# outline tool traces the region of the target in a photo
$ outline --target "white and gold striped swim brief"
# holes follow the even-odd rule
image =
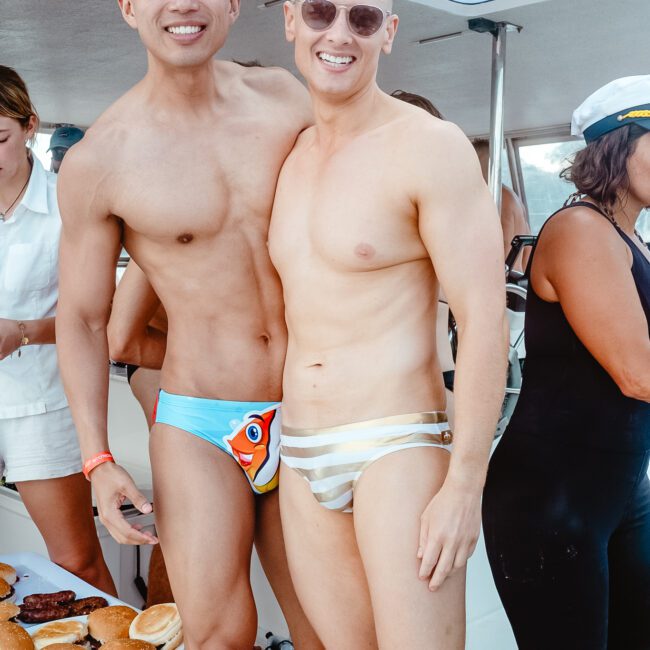
[[[450,429],[446,413],[436,411],[392,416],[332,427],[309,429],[295,429],[283,425],[280,441],[281,460],[289,467],[298,472],[309,484],[314,497],[326,508],[343,512],[353,512],[353,493],[356,482],[363,472],[371,463],[388,454],[405,449],[426,446],[439,447],[451,452],[453,435]]]

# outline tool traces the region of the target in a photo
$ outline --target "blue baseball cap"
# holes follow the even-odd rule
[[[51,137],[48,151],[58,148],[68,149],[82,139],[85,133],[80,129],[74,126],[69,125],[59,127],[54,131]]]

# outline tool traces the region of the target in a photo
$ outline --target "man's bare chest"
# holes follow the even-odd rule
[[[297,159],[290,169],[284,170],[276,199],[271,232],[272,253],[287,259],[308,254],[321,258],[325,263],[341,270],[360,271],[381,269],[424,254],[424,249],[417,230],[417,210],[409,195],[409,189],[391,169],[389,155],[382,149],[349,156],[340,156],[329,165],[309,164],[304,158],[301,165]]]
[[[240,219],[260,220],[268,224],[279,169],[290,145],[288,138],[268,133],[225,132],[221,129],[217,136],[189,139],[167,139],[153,144],[138,157],[131,155],[110,179],[112,212],[122,220],[128,229],[154,239],[191,233],[193,237],[214,234]]]

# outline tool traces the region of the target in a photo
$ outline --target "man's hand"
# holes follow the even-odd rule
[[[433,591],[437,590],[449,575],[465,566],[476,546],[479,534],[481,521],[481,492],[467,492],[463,487],[446,483],[429,503],[421,516],[420,540],[417,557],[421,562],[419,573],[420,580],[429,580],[429,588]]]
[[[138,525],[133,526],[128,523],[120,509],[121,505],[128,499],[141,513],[148,514],[153,511],[152,506],[139,491],[129,474],[121,466],[106,462],[94,469],[90,474],[100,520],[106,527],[114,539],[121,544],[129,544],[134,545],[158,543],[158,539],[153,535],[140,529]]]
[[[16,320],[13,320],[0,318],[0,361],[2,360],[17,350],[20,346],[22,340],[22,336]]]

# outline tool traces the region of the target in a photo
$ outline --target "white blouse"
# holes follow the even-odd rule
[[[61,227],[61,220],[56,197],[56,174],[46,171],[34,155],[32,171],[27,189],[20,203],[8,220],[0,222],[0,317],[15,320],[36,320],[55,316],[58,294],[58,251]],[[67,403],[58,369],[56,345],[24,345],[19,358],[17,351],[0,362],[0,418],[11,418],[38,414],[66,407]]]

